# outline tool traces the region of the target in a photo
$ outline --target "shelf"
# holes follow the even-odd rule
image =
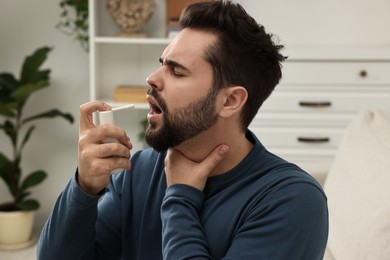
[[[141,44],[160,45],[168,45],[171,41],[171,39],[165,38],[136,38],[116,37],[95,37],[93,40],[94,43],[98,43],[117,44]]]

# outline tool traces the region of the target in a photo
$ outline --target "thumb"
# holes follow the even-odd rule
[[[92,101],[94,102],[89,102],[84,104],[80,106],[80,124],[79,129],[80,127],[80,132],[90,129],[94,127],[92,114],[97,111],[104,111],[109,110],[112,108],[110,106],[105,103],[101,101]]]
[[[218,146],[217,146],[204,161],[203,164],[208,166],[209,171],[211,171],[225,158],[229,151],[229,147],[227,145],[223,144]]]

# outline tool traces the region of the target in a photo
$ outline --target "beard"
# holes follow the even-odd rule
[[[152,86],[147,93],[154,97],[159,104],[163,112],[162,115],[162,124],[159,129],[156,125],[149,122],[145,134],[146,143],[151,147],[160,152],[176,146],[210,128],[216,121],[218,117],[216,111],[216,97],[218,93],[214,87],[207,93],[206,97],[191,103],[185,107],[176,109],[169,111],[165,102],[154,88]]]

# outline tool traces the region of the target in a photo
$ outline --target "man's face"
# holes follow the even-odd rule
[[[211,34],[190,29],[184,29],[170,45],[164,50],[161,60],[162,66],[149,76],[147,81],[150,86],[148,93],[148,100],[151,108],[148,114],[148,127],[145,134],[146,141],[150,146],[159,151],[174,147],[208,129],[216,122],[217,116],[215,107],[217,94],[212,86],[213,81],[211,65],[204,58],[204,54],[206,47],[214,41],[215,37]]]

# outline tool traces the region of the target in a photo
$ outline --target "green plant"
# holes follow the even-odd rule
[[[34,92],[49,86],[50,74],[50,69],[40,70],[41,66],[46,59],[51,48],[47,47],[38,48],[32,55],[25,57],[21,70],[19,79],[10,73],[5,72],[0,74],[0,116],[5,119],[0,123],[0,128],[10,140],[12,145],[12,160],[0,151],[0,176],[4,181],[10,192],[13,198],[13,202],[3,204],[0,208],[3,211],[26,210],[34,210],[39,208],[39,204],[37,200],[33,199],[29,199],[30,192],[30,188],[42,182],[47,176],[46,172],[42,170],[38,170],[28,174],[22,181],[22,171],[20,166],[22,158],[22,151],[35,129],[35,125],[30,125],[33,121],[44,118],[48,118],[61,117],[72,123],[74,119],[72,115],[68,113],[64,113],[57,109],[54,109],[27,117],[23,117],[23,110],[28,99]],[[2,144],[1,148],[5,147]]]
[[[66,34],[66,35],[73,36],[75,40],[79,41],[83,49],[88,52],[89,48],[88,21],[88,0],[61,0],[59,5],[61,9],[61,20],[56,26],[59,30]]]

